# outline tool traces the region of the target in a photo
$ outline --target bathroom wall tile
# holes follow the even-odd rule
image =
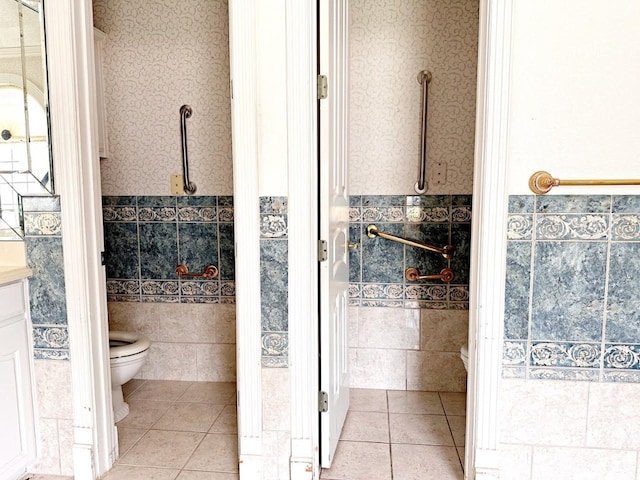
[[[640,343],[640,313],[637,307],[637,293],[640,288],[640,243],[621,243],[613,242],[610,248],[610,262],[608,276],[607,318],[605,339],[610,342],[635,343]]]
[[[553,382],[541,380],[534,382],[524,380],[504,379],[501,385],[501,441],[507,443],[567,446],[585,445],[587,422],[590,382]]]
[[[178,296],[159,295],[151,296],[144,296],[144,295],[139,298],[139,302],[146,303],[180,303],[182,299]],[[120,299],[114,299],[111,301],[121,301]],[[124,299],[123,301],[128,301],[130,300]],[[189,298],[188,296],[184,298]]]
[[[218,217],[217,207],[213,206],[190,206],[188,207],[179,207],[178,212],[178,222],[215,222]]]
[[[197,356],[197,344],[153,342],[150,349],[150,352],[145,363],[138,374],[135,378],[139,378],[149,380],[189,380],[194,381],[198,379],[197,371],[198,367]]]
[[[24,232],[26,236],[60,236],[62,233],[61,214],[58,212],[39,212],[35,213],[23,212],[24,228]]]
[[[500,477],[505,480],[531,480],[531,466],[533,447],[528,445],[513,445],[501,443],[499,447],[500,453]]]
[[[403,303],[404,308],[426,309],[443,310],[452,309],[456,304],[446,302],[424,301],[409,300],[405,300],[404,305]],[[465,308],[468,309],[468,303]]]
[[[22,196],[22,204],[23,212],[61,212],[60,196]]]
[[[534,213],[534,199],[538,197],[531,195],[510,195],[508,201],[508,213]]]
[[[136,222],[138,217],[137,208],[134,201],[134,205],[117,206],[119,205],[103,205],[102,211],[104,224],[111,222]]]
[[[218,214],[218,222],[223,223],[234,223],[234,211],[232,206],[219,206],[217,210]]]
[[[604,361],[604,368],[625,369],[631,369],[635,370],[640,369],[640,345],[627,345],[605,344]]]
[[[233,207],[234,205],[234,200],[232,195],[221,195],[217,197],[217,205],[220,207]]]
[[[366,299],[387,299],[394,300],[403,299],[404,291],[402,284],[362,284],[362,288],[360,294],[361,298]]]
[[[358,346],[365,348],[411,349],[420,349],[420,310],[407,309],[361,308],[359,312],[358,339]]]
[[[287,214],[288,210],[288,198],[281,196],[272,196],[270,197],[260,197],[259,202],[259,207],[260,213]]]
[[[606,213],[610,212],[611,206],[611,197],[607,195],[552,195],[548,196],[536,196],[536,213]]]
[[[356,207],[361,205],[362,197],[361,195],[349,195],[349,206],[353,206]]]
[[[69,350],[69,336],[66,326],[34,326],[32,330],[33,334],[33,347],[39,349],[58,349]]]
[[[526,379],[526,371],[525,367],[506,367],[505,365],[502,369],[501,377],[505,379]]]
[[[605,267],[607,244],[603,242],[538,242],[536,246],[533,288],[531,336],[533,340],[582,341],[597,341],[601,339],[604,304]]]
[[[469,288],[467,285],[449,285],[449,302],[462,302],[458,308],[454,303],[450,303],[449,309],[463,309],[468,310],[468,303],[463,303],[469,301],[470,297]]]
[[[141,222],[169,222],[173,223],[176,222],[177,216],[177,210],[175,206],[159,206],[155,207],[149,206],[143,206],[139,204],[138,209],[138,220]]]
[[[527,345],[526,341],[505,341],[503,347],[503,365],[510,366],[523,366],[528,362]]]
[[[262,325],[263,331],[288,331],[288,299],[286,293],[288,289],[288,269],[287,265],[288,253],[288,245],[286,241],[280,240],[261,240],[260,244],[261,282],[261,297]]]
[[[232,344],[196,344],[197,356],[197,381],[233,382],[236,381],[236,347]]]
[[[533,233],[533,214],[509,214],[507,221],[507,238],[510,240],[531,240]]]
[[[264,368],[288,368],[288,357],[280,356],[261,356],[261,366]]]
[[[455,274],[454,283],[461,284],[469,284],[469,278],[470,255],[471,235],[471,224],[451,224],[451,238],[450,243],[456,248],[454,258],[450,260],[450,265]]]
[[[406,285],[405,290],[405,298],[408,300],[435,301],[444,301],[448,300],[449,289],[445,284],[428,285],[411,283]]]
[[[261,377],[263,394],[262,401],[263,429],[272,431],[276,430],[283,431],[288,431],[290,427],[290,373],[288,369],[281,369],[263,368]]]
[[[166,279],[175,278],[175,269],[178,264],[178,255],[177,232],[175,224],[153,223],[140,223],[139,228],[141,278],[146,279]]]
[[[597,448],[586,449],[582,447],[569,448],[547,447],[536,446],[533,451],[532,462],[532,479],[560,478],[568,480],[576,480],[590,478],[602,480],[634,479],[636,472],[636,452],[628,451],[615,451]]]
[[[138,228],[135,223],[104,223],[105,249],[105,256],[106,274],[108,278],[121,279],[134,279],[139,278],[139,249]]]
[[[219,241],[219,250],[220,250],[218,263],[219,273],[219,278],[222,280],[235,280],[235,254],[234,225],[231,223],[222,223],[218,225]]]
[[[371,238],[364,234],[362,234],[362,281],[369,283],[402,283],[404,271],[403,266],[403,247],[401,244],[383,239],[379,237]],[[393,224],[385,224],[383,231],[393,235],[402,235],[403,225],[395,223]]]
[[[541,240],[570,240],[574,239],[585,240],[604,240],[608,238],[609,228],[609,214],[590,215],[584,214],[563,214],[561,215],[538,215],[536,225],[536,239]]]
[[[261,214],[260,219],[260,232],[261,238],[283,238],[288,236],[287,215],[265,214]]]
[[[361,299],[359,304],[363,307],[380,307],[399,308],[403,308],[405,303],[401,300],[375,300]]]
[[[453,206],[451,209],[451,221],[454,223],[470,223],[472,214],[470,205],[466,206]]]
[[[533,379],[564,381],[574,381],[595,382],[599,381],[599,372],[596,370],[589,370],[577,368],[535,367],[530,367],[528,371],[528,378]]]
[[[27,237],[26,242],[26,247],[28,263],[33,272],[29,282],[29,295],[32,323],[37,324],[66,324],[67,320],[62,243],[61,238],[47,237]]]
[[[638,241],[640,238],[640,215],[636,214],[612,214],[611,236],[614,241]]]
[[[204,280],[182,280],[179,282],[180,294],[183,298],[186,296],[202,296],[215,297],[219,296],[220,290],[219,281],[212,279],[208,279]]]
[[[273,332],[263,332],[261,339],[262,351],[263,356],[288,356],[288,336],[287,332]]]
[[[402,390],[406,389],[406,352],[399,350],[377,349],[349,348],[349,355],[350,379],[350,386],[354,388],[369,388]]]
[[[178,233],[179,263],[186,265],[191,272],[202,272],[207,265],[213,265],[217,267],[218,261],[218,247],[217,228],[215,224],[211,223],[178,223]]]
[[[446,310],[442,311],[425,309],[420,312],[420,350],[459,352],[461,346],[467,344],[469,312],[465,310],[460,311]]]
[[[176,295],[180,292],[179,283],[178,281],[144,280],[140,284],[140,293],[143,295]]]
[[[505,297],[504,337],[508,339],[523,339],[528,337],[529,312],[530,279],[531,273],[531,243],[525,242],[507,242],[507,253],[506,284],[508,293]]]
[[[472,205],[472,195],[470,194],[466,194],[464,195],[451,195],[451,205],[454,206],[464,206],[471,207]]]
[[[614,214],[619,213],[640,213],[640,196],[636,195],[614,195],[612,202],[612,211]]]
[[[73,450],[74,442],[74,429],[73,427],[74,421],[70,419],[57,419],[58,427],[58,440],[60,452],[60,469],[61,475],[69,476],[73,476],[74,472]]]
[[[153,207],[160,208],[164,207],[175,208],[178,197],[174,196],[138,196],[136,198],[138,207]]]
[[[407,205],[406,210],[406,221],[411,223],[422,222],[439,223],[446,222],[448,223],[452,218],[452,213],[448,206],[434,206],[430,207],[413,205]],[[458,218],[461,214],[464,218],[465,212],[457,212]]]
[[[48,418],[44,418],[40,416],[38,424],[39,435],[38,448],[38,458],[35,464],[30,466],[29,473],[44,473],[52,475],[61,475],[60,455],[60,451],[58,431],[58,424],[56,419]]]
[[[357,249],[349,251],[349,283],[358,283],[362,281],[361,261],[362,231],[362,225],[358,223],[352,224],[349,227],[349,242],[357,245]]]
[[[235,303],[235,282],[229,281],[220,281],[220,287],[221,303],[225,303],[225,297],[227,303]]]
[[[403,207],[399,206],[394,207],[372,206],[362,206],[360,215],[362,222],[402,222],[405,217],[405,212]]]
[[[218,199],[216,196],[196,195],[181,195],[175,197],[176,201],[177,208],[190,207],[216,207],[218,203]]]
[[[463,392],[467,389],[466,388],[467,373],[460,357],[459,348],[457,352],[408,351],[407,352],[407,390]]]
[[[349,209],[349,220],[351,223],[360,222],[361,220],[361,208],[358,206],[350,206]]]
[[[34,359],[41,360],[70,360],[70,354],[69,350],[63,349],[46,349],[34,348]]]
[[[64,361],[34,360],[34,377],[35,383],[38,415],[42,418],[73,420],[72,397],[71,367],[70,362]]]
[[[403,206],[405,203],[405,197],[400,195],[361,195],[361,201],[363,206],[376,206],[380,207],[387,206]]]
[[[546,366],[596,368],[600,366],[602,354],[600,344],[578,343],[550,342],[533,342],[530,347],[531,363],[532,366]]]

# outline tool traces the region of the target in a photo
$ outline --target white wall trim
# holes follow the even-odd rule
[[[73,393],[73,442],[74,476],[78,480],[94,479],[108,470],[115,459],[116,439],[111,402],[105,274],[100,255],[103,248],[100,178],[98,151],[94,65],[92,4],[90,0],[57,0],[45,2],[52,133],[52,142],[56,191],[61,195],[65,279]]]
[[[476,136],[473,202],[474,220],[472,224],[470,287],[469,370],[467,402],[467,443],[465,463],[465,478],[499,478],[499,399],[502,358],[502,332],[504,316],[504,284],[506,268],[506,231],[508,207],[507,180],[508,128],[511,46],[512,0],[480,0],[480,11]]]
[[[255,2],[251,0],[229,0],[230,68],[232,87],[232,131],[234,186],[235,248],[236,254],[236,300],[238,423],[239,466],[241,479],[258,479],[262,477],[262,443],[261,326],[259,201],[257,123],[258,119],[256,37],[257,23]]]
[[[288,212],[289,252],[289,340],[291,415],[291,447],[290,480],[310,479],[319,474],[318,435],[318,279],[317,241],[318,237],[317,170],[317,121],[316,80],[317,76],[316,59],[316,2],[301,2],[297,0],[286,0],[286,41],[288,188],[289,193]]]

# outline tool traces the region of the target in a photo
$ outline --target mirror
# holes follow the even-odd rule
[[[24,195],[49,195],[53,193],[51,153],[49,142],[49,121],[46,76],[43,6],[43,0],[0,0],[0,240],[15,240],[23,237],[23,225],[20,199]]]

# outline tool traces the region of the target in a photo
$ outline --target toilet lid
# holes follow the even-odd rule
[[[110,359],[135,355],[143,352],[149,349],[151,345],[150,339],[144,335],[132,332],[116,331],[109,331],[109,339],[110,343],[109,354]]]

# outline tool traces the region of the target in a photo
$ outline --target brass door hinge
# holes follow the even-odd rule
[[[326,76],[324,75],[318,75],[317,80],[317,98],[320,99],[326,99],[328,95],[328,81]]]

